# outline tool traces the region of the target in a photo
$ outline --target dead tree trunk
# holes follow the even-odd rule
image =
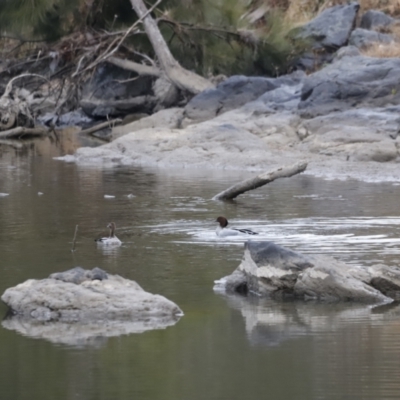
[[[159,61],[162,70],[172,83],[179,88],[190,92],[196,94],[214,86],[210,81],[184,68],[175,60],[170,51],[167,44],[158,28],[156,21],[151,16],[142,0],[130,0],[133,8],[140,19],[142,19],[145,30]]]
[[[263,173],[254,177],[241,182],[227,189],[213,197],[213,200],[230,200],[247,191],[255,189],[271,182],[279,178],[290,177],[296,174],[303,172],[307,166],[307,162],[298,162],[298,163],[288,166],[281,167],[275,170]]]

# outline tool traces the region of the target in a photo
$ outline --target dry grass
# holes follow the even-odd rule
[[[375,43],[360,52],[366,56],[378,58],[400,58],[400,42],[392,42],[388,44]]]
[[[348,4],[348,0],[327,0],[323,1],[317,0],[291,0],[286,8],[286,18],[288,21],[301,24],[307,22],[324,10],[329,7],[342,4]],[[379,10],[393,16],[400,16],[400,0],[358,0],[360,7],[360,15],[370,9]],[[271,0],[266,0],[267,4],[271,2]]]

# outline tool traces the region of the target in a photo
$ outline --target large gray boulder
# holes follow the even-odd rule
[[[171,301],[162,296],[146,292],[135,282],[116,275],[110,275],[98,268],[90,270],[77,267],[66,272],[53,274],[48,278],[41,280],[30,279],[5,291],[1,299],[9,308],[12,316],[3,322],[3,326],[20,331],[26,329],[36,337],[51,338],[55,341],[72,342],[83,338],[87,339],[93,336],[112,336],[134,332],[141,332],[145,330],[163,328],[176,322],[182,313],[179,307]]]
[[[239,76],[233,76],[227,79],[216,87],[205,91],[192,98],[185,108],[185,116],[189,119],[197,122],[211,119],[230,110],[236,109],[249,102],[254,100],[268,92],[286,86],[293,86],[298,85],[305,76],[301,73],[295,73],[284,77],[274,78],[253,77]]]
[[[336,112],[302,121],[297,131],[305,130],[306,134],[301,146],[306,151],[313,153],[339,157],[343,160],[385,162],[394,160],[398,157],[397,140],[400,125],[400,106],[370,109],[366,108],[349,109],[348,111]]]
[[[307,24],[301,28],[300,36],[305,39],[311,40],[315,46],[322,47],[326,49],[336,50],[346,44],[349,38],[351,32],[354,27],[355,21],[359,9],[359,5],[357,2],[353,2],[345,5],[340,5],[328,8]]]
[[[395,22],[395,19],[386,14],[381,11],[375,10],[368,10],[362,15],[360,23],[360,27],[364,29],[376,29],[388,26]]]
[[[304,80],[299,108],[301,116],[309,118],[335,111],[344,111],[352,107],[381,107],[400,103],[400,58],[375,58],[359,56],[354,57],[343,57],[325,68],[310,75]]]
[[[400,269],[387,267],[382,265],[365,268],[357,267],[351,267],[331,257],[323,256],[307,257],[277,245],[272,242],[266,242],[246,241],[243,260],[235,272],[217,282],[217,288],[222,288],[229,292],[245,293],[250,292],[260,295],[278,299],[287,298],[311,299],[325,301],[355,301],[369,303],[391,302],[400,299]]]
[[[332,61],[334,52],[347,44],[351,33],[354,27],[359,7],[358,3],[354,2],[349,4],[336,6],[328,8],[307,24],[300,28],[295,37],[299,40],[304,41],[310,50],[301,55],[295,64],[296,68],[302,69],[308,71],[313,71],[317,69],[321,66]]]
[[[351,45],[361,49],[369,47],[373,44],[378,43],[388,44],[393,41],[393,37],[390,35],[370,30],[360,28],[356,28],[351,34],[349,41],[349,45]]]

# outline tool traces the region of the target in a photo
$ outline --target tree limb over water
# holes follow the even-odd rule
[[[307,166],[307,162],[302,161],[295,164],[288,166],[284,166],[274,170],[260,174],[252,178],[248,179],[236,184],[214,196],[212,200],[230,200],[235,198],[239,195],[247,191],[252,190],[267,184],[277,179],[281,178],[290,177],[299,173],[304,172]]]
[[[193,72],[182,67],[172,55],[167,44],[160,31],[155,20],[151,16],[142,0],[130,0],[133,8],[137,14],[139,18],[143,20],[143,24],[147,35],[151,43],[159,61],[160,65],[162,71],[173,84],[179,88],[190,92],[196,94],[214,86],[210,81]]]

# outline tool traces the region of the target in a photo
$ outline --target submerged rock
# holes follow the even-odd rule
[[[222,289],[228,292],[236,292],[243,293],[252,292],[259,295],[277,299],[290,298],[295,298],[307,300],[311,299],[325,301],[355,301],[369,303],[387,303],[400,299],[400,269],[380,265],[366,268],[349,266],[331,257],[318,255],[310,257],[289,250],[270,242],[247,241],[245,245],[244,259],[234,273],[217,281],[216,289]]]
[[[110,336],[161,328],[174,324],[183,313],[178,306],[164,297],[146,292],[135,282],[116,275],[110,275],[97,267],[90,271],[77,267],[65,272],[53,274],[48,278],[41,280],[28,280],[14,287],[7,289],[1,297],[2,301],[9,306],[11,317],[2,322],[4,327],[17,330],[28,335],[47,338],[52,337],[53,341],[65,342],[67,337],[69,342],[73,342],[76,333],[76,339],[88,338],[99,335]]]

